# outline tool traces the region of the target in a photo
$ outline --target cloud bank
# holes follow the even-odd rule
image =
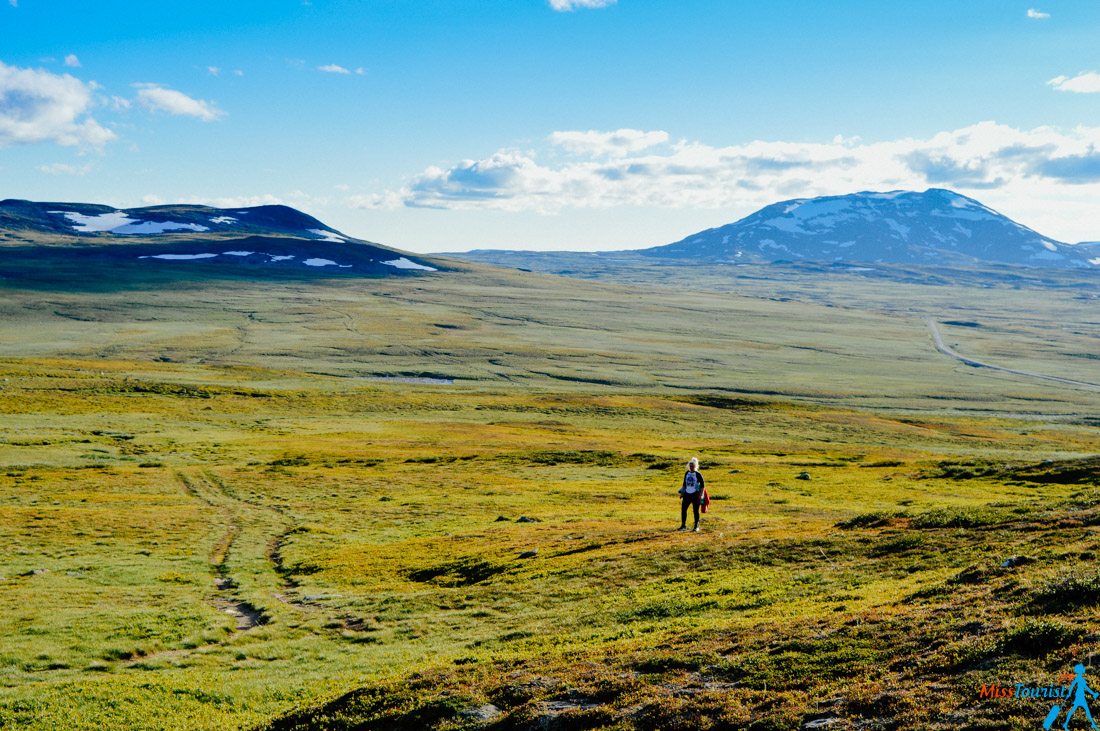
[[[196,99],[176,90],[150,83],[138,83],[133,85],[137,90],[137,99],[142,106],[151,111],[162,111],[177,116],[184,116],[196,118],[206,122],[212,122],[225,115],[211,102]]]
[[[1035,218],[1053,220],[1054,211],[1087,210],[1095,218],[1100,187],[1100,127],[1020,129],[993,122],[984,122],[922,138],[909,138],[872,142],[837,137],[828,142],[757,141],[722,147],[683,140],[668,144],[665,131],[560,131],[549,135],[549,143],[573,155],[548,155],[554,162],[542,162],[536,152],[502,149],[487,157],[424,170],[401,189],[348,198],[348,204],[363,208],[413,207],[458,210],[483,209],[551,214],[570,209],[609,209],[617,207],[680,209],[722,209],[748,212],[778,200],[870,190],[953,188],[971,192],[1014,211],[1034,211]]]
[[[1047,84],[1059,91],[1078,93],[1100,93],[1100,73],[1092,72],[1083,72],[1074,77],[1069,77],[1062,75],[1056,77],[1048,81]]]
[[[99,147],[116,138],[115,134],[98,123],[90,114],[94,102],[93,87],[68,74],[54,74],[44,70],[13,67],[0,62],[0,146],[49,142],[65,146],[80,145]]]

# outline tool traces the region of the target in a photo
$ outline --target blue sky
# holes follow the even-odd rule
[[[170,3],[1,0],[0,11],[0,197],[101,202],[121,206],[180,201],[232,205],[281,201],[308,211],[349,234],[421,252],[488,247],[600,249],[661,245],[703,228],[726,223],[778,199],[873,189],[949,187],[973,196],[1046,234],[1069,241],[1100,238],[1100,7],[1096,0],[927,2],[678,0],[282,0]]]

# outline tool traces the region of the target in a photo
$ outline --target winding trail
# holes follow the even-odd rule
[[[1100,390],[1100,384],[1076,380],[1029,371],[999,366],[981,361],[962,355],[944,343],[939,327],[935,320],[929,317],[925,321],[930,331],[935,347],[939,352],[956,359],[966,365],[977,368],[985,368],[1031,378],[1047,380],[1090,390]]]
[[[209,560],[214,575],[213,583],[217,592],[210,600],[215,608],[235,618],[237,631],[245,631],[270,621],[267,613],[241,596],[238,583],[230,574],[229,563],[230,554],[242,532],[242,525],[245,521],[242,512],[242,502],[229,493],[223,482],[211,474],[193,471],[189,475],[181,471],[176,475],[188,493],[212,507],[220,509],[224,515],[225,532],[212,548]]]
[[[224,533],[214,545],[209,558],[216,592],[210,600],[214,607],[236,618],[236,631],[245,631],[273,620],[279,612],[265,601],[271,599],[298,612],[313,613],[327,611],[319,601],[336,595],[300,596],[297,582],[285,562],[283,552],[288,539],[302,529],[282,507],[267,504],[244,495],[212,470],[177,470],[178,479],[190,495],[221,510]],[[346,629],[368,624],[365,620],[344,612],[337,617]]]

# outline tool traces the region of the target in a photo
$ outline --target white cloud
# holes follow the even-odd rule
[[[323,197],[315,197],[301,190],[292,190],[279,195],[268,193],[253,195],[219,196],[190,195],[172,198],[173,202],[179,203],[208,205],[221,208],[240,208],[264,205],[288,205],[300,209],[305,210],[312,206],[324,205],[327,200]],[[161,196],[150,194],[143,199],[162,201]]]
[[[71,53],[64,57],[64,66],[72,68],[81,68],[81,63],[78,57],[74,54]]]
[[[325,64],[327,65],[318,66],[317,70],[328,73],[347,75],[352,73],[350,70],[342,66],[335,64]]]
[[[555,131],[548,138],[551,143],[563,147],[573,153],[603,156],[620,156],[655,146],[668,141],[669,135],[664,131],[646,131],[624,128],[612,132],[586,131]]]
[[[394,210],[404,207],[408,204],[407,191],[387,191],[381,193],[377,193],[353,195],[346,198],[346,203],[350,208],[377,210]]]
[[[225,114],[212,103],[196,99],[176,90],[150,83],[138,83],[132,85],[138,89],[137,96],[139,102],[147,109],[151,111],[163,111],[176,116],[189,116],[208,122],[214,121]]]
[[[872,190],[951,188],[970,193],[1051,235],[1097,237],[1100,231],[1082,231],[1100,219],[1100,127],[1020,129],[988,121],[925,137],[868,142],[838,136],[827,142],[756,141],[722,147],[681,140],[664,148],[607,157],[603,148],[593,145],[589,156],[543,163],[535,153],[503,149],[481,160],[464,160],[447,167],[429,167],[402,189],[348,197],[347,204],[361,208],[421,207],[464,210],[489,209],[553,214],[565,210],[629,207],[690,210],[705,209],[745,214],[778,200]]]
[[[1100,73],[1094,72],[1082,72],[1074,77],[1069,77],[1061,75],[1049,80],[1047,84],[1059,91],[1082,93],[1100,93]]]
[[[225,196],[187,196],[179,200],[180,203],[209,205],[220,208],[240,208],[267,205],[276,205],[287,204],[283,198],[270,194],[259,194],[261,195]]]
[[[618,0],[548,0],[550,6],[553,10],[561,12],[566,11],[572,11],[579,8],[603,8],[615,4]]]
[[[38,171],[51,175],[64,175],[83,176],[92,170],[92,164],[87,164],[78,166],[62,163],[55,163],[51,164],[38,166]]]
[[[218,76],[222,70],[216,66],[208,66],[207,71],[210,75],[214,76]]]
[[[11,7],[16,8],[18,7],[18,0],[9,0],[9,5],[10,3]]]
[[[161,205],[165,203],[165,200],[161,197],[157,195],[153,194],[145,194],[141,200],[143,204],[150,205]]]
[[[1049,13],[1040,11],[1030,7],[1027,11],[1026,16],[1030,19],[1045,20],[1051,17]]]
[[[92,83],[87,84],[68,74],[54,74],[46,71],[9,66],[0,61],[0,145],[48,142],[69,146],[83,144],[99,147],[115,138],[115,134],[98,123],[89,113],[94,103]]]
[[[233,72],[234,75],[239,77],[244,76],[244,71],[240,69],[234,69]]]

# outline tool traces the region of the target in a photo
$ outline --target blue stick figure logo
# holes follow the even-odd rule
[[[1079,662],[1074,668],[1075,674],[1065,696],[1067,700],[1071,697],[1073,702],[1067,712],[1063,725],[1063,729],[1068,730],[1071,719],[1079,708],[1084,710],[1085,716],[1093,730],[1098,728],[1091,714],[1085,694],[1091,695],[1095,700],[1100,694],[1089,687],[1085,679],[1086,668]],[[1062,706],[1056,704],[1051,709],[1043,724],[1044,731],[1049,731],[1062,710]]]

